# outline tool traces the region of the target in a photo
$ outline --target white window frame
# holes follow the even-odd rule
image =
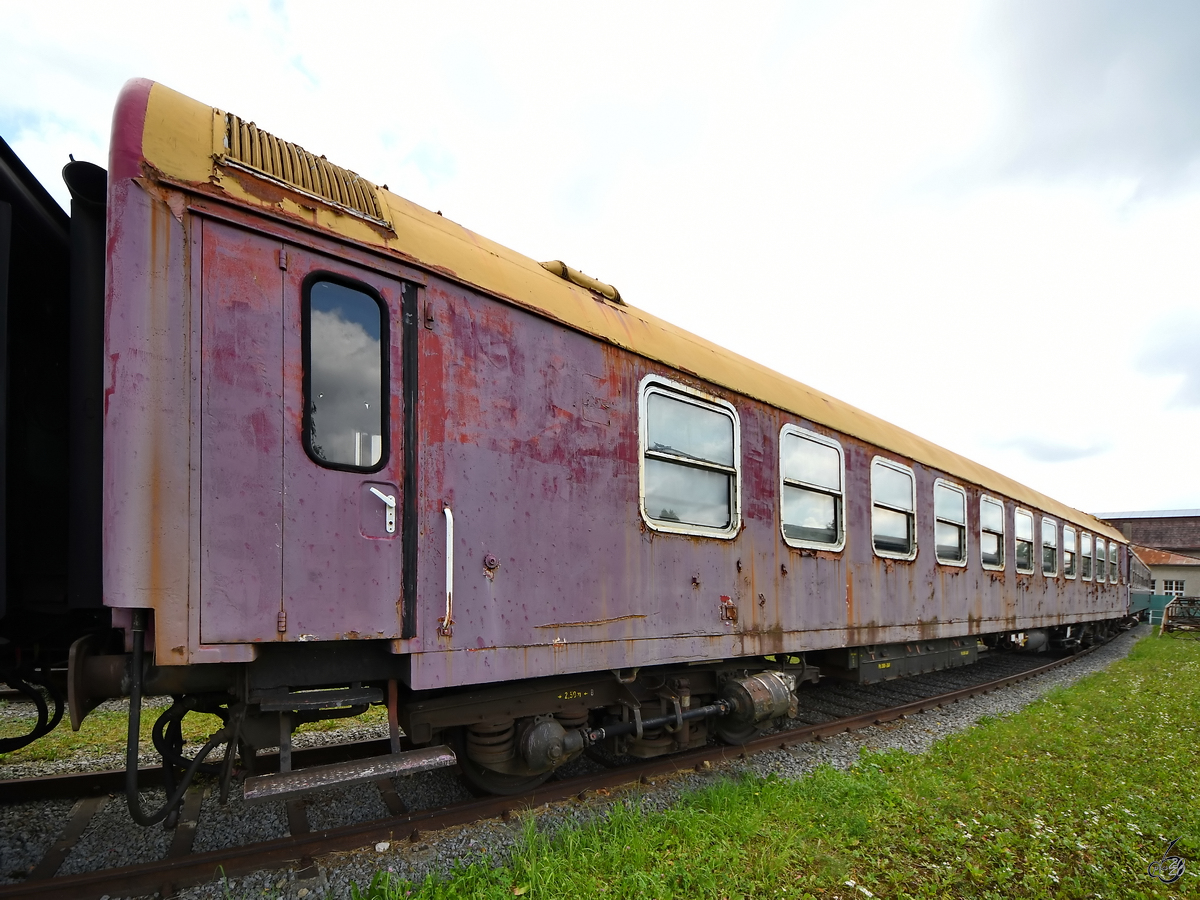
[[[1069,580],[1075,580],[1079,573],[1079,560],[1080,556],[1079,551],[1079,539],[1077,530],[1074,527],[1064,523],[1062,529],[1062,546],[1061,550],[1062,560],[1062,571],[1063,577]],[[1073,540],[1074,549],[1072,552],[1074,559],[1075,567],[1074,572],[1068,573],[1066,563],[1066,536],[1069,531]]]
[[[741,527],[741,491],[740,418],[735,407],[727,401],[657,374],[648,374],[639,383],[639,509],[646,526],[657,532],[709,537],[728,540],[737,537]],[[645,465],[648,433],[647,404],[648,396],[659,393],[674,399],[728,415],[733,424],[733,466],[729,468],[711,463],[700,464],[695,467],[732,474],[731,523],[722,529],[683,523],[674,523],[651,517],[646,509]]]
[[[869,530],[872,549],[875,555],[881,558],[909,561],[916,559],[919,545],[919,531],[917,515],[917,484],[914,470],[908,466],[885,457],[875,455],[871,461],[868,496],[871,510]],[[912,516],[912,546],[909,554],[900,554],[879,550],[875,545],[873,524],[874,510],[876,505],[886,509]],[[908,474],[912,485],[912,511],[903,510],[884,504],[875,504],[873,493],[874,471],[877,464]]]
[[[1003,499],[984,494],[980,498],[980,538],[979,542],[980,550],[980,560],[982,568],[989,571],[1005,571],[1008,560],[1007,535],[1007,508]],[[1001,512],[1001,526],[1003,530],[999,534],[1002,560],[1000,566],[983,562],[983,548],[982,534],[984,533],[982,511],[984,501],[988,501],[999,505]]]
[[[1120,544],[1110,541],[1108,555],[1108,579],[1111,584],[1119,584],[1120,580]],[[1115,552],[1116,559],[1113,558]]]
[[[934,508],[934,552],[937,563],[944,566],[961,567],[966,567],[969,556],[969,523],[967,495],[965,489],[958,485],[938,477],[934,482],[933,494]],[[937,524],[940,520],[962,528],[963,546],[962,560],[944,560],[937,553]],[[964,520],[961,524],[947,520],[940,519],[937,514],[936,495],[939,487],[943,487],[959,494],[963,499]]]
[[[1038,540],[1039,551],[1038,569],[1045,578],[1056,578],[1060,571],[1060,550],[1061,540],[1057,521],[1050,517],[1042,516]],[[1045,539],[1044,532],[1046,524],[1051,524],[1054,531],[1055,538],[1055,567],[1053,572],[1046,572],[1044,564]]]
[[[784,424],[780,431],[778,452],[780,480],[779,499],[779,529],[784,541],[789,547],[817,549],[832,552],[839,552],[843,550],[846,542],[845,507],[846,480],[844,451],[840,443],[836,440],[793,424]],[[790,484],[795,487],[799,487],[819,493],[835,496],[838,537],[836,543],[826,543],[789,538],[784,531],[783,512],[783,498],[785,486]],[[783,463],[783,452],[784,436],[792,435],[836,449],[839,459],[841,489],[835,493],[824,487],[785,477]]]
[[[1094,575],[1094,555],[1095,549],[1094,536],[1090,533],[1085,531],[1081,531],[1079,537],[1080,544],[1079,559],[1080,580],[1084,582],[1089,582],[1093,581]],[[1088,550],[1087,557],[1089,560],[1088,570],[1090,574],[1084,575],[1082,561],[1084,557],[1082,550],[1083,539],[1086,537],[1088,541]]]
[[[1013,551],[1014,570],[1019,575],[1033,575],[1040,567],[1040,560],[1034,552],[1034,548],[1040,549],[1041,544],[1039,535],[1036,529],[1037,517],[1030,511],[1016,506],[1014,513],[1014,523],[1013,534],[1014,538]],[[1022,569],[1019,565],[1019,556],[1017,552],[1017,544],[1019,540],[1016,524],[1017,517],[1023,514],[1030,519],[1031,543],[1030,555],[1032,568]]]
[[[1107,541],[1096,535],[1093,539],[1093,579],[1096,584],[1100,584],[1107,583],[1107,572],[1108,568],[1107,553]],[[1099,556],[1101,543],[1104,543],[1105,548],[1103,558]],[[1102,562],[1103,568],[1103,575],[1099,570],[1096,562]]]

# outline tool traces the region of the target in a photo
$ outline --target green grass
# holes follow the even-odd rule
[[[1042,699],[1015,716],[992,720],[941,741],[923,757],[894,752],[865,755],[850,772],[824,767],[799,782],[755,778],[731,779],[689,796],[668,812],[644,814],[628,803],[616,805],[605,820],[547,838],[537,832],[535,816],[528,816],[524,838],[505,865],[494,868],[485,862],[462,866],[449,878],[414,885],[382,872],[356,898],[628,898],[1050,898],[1200,896],[1200,640],[1167,636],[1142,639],[1126,660]],[[1177,883],[1165,886],[1146,872],[1172,839],[1190,869]]]
[[[122,711],[95,710],[84,719],[79,732],[72,732],[66,717],[53,732],[30,745],[17,751],[0,754],[0,765],[71,759],[79,755],[124,754],[128,727],[128,716]],[[185,751],[190,754],[207,740],[222,724],[217,716],[192,712],[183,719],[183,732],[186,743]],[[329,731],[354,725],[376,724],[387,720],[386,707],[374,706],[359,717],[327,720],[302,725],[296,732]],[[5,737],[28,733],[36,721],[36,715],[17,715],[0,719],[0,735]],[[142,712],[140,731],[143,752],[151,749],[151,729],[162,709],[145,706]]]

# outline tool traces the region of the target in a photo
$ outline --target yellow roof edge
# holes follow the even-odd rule
[[[983,489],[994,492],[1123,543],[1128,543],[1118,529],[973,461],[632,306],[622,296],[620,305],[598,299],[588,290],[546,269],[540,262],[487,239],[376,184],[377,197],[390,211],[391,232],[297,192],[294,197],[274,184],[264,189],[250,173],[229,171],[219,165],[225,113],[154,82],[150,92],[142,138],[143,155],[153,168],[168,177],[221,192],[230,200],[282,214],[342,238],[385,251],[602,340],[725,389],[778,408],[836,432],[840,432]]]

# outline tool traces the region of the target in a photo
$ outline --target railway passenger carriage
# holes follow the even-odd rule
[[[111,612],[112,632],[92,623],[71,651],[72,724],[101,698],[146,690],[188,697],[228,718],[223,740],[251,748],[287,745],[296,723],[387,702],[393,714],[395,772],[457,762],[480,787],[505,791],[547,776],[562,761],[603,738],[629,754],[652,755],[705,741],[711,729],[734,741],[794,707],[796,683],[826,675],[867,680],[973,660],[981,644],[1073,645],[1098,638],[1128,609],[1126,540],[1105,523],[629,306],[615,289],[559,263],[536,263],[242,121],[148,81],[131,81],[116,106],[107,192],[103,356],[102,576],[87,602]],[[286,774],[246,782],[265,797],[290,792]],[[154,663],[141,664],[143,630]],[[167,755],[183,768],[180,745]]]

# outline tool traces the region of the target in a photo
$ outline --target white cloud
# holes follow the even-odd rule
[[[1200,506],[1190,461],[1147,450],[1146,437],[1168,435],[1181,447],[1200,441],[1200,409],[1145,401],[1174,384],[1138,363],[1153,324],[1173,310],[1197,308],[1200,262],[1192,244],[1200,225],[1200,197],[1187,186],[1188,141],[1170,130],[1104,150],[1129,123],[1151,132],[1168,122],[1189,65],[1156,11],[1124,6],[1119,28],[1104,29],[1087,5],[1063,7],[1087,26],[1075,40],[1051,12],[1017,20],[1005,5],[865,3],[850,5],[607,4],[602,8],[460,4],[342,4],[335,27],[306,4],[166,6],[149,18],[80,6],[77,15],[26,6],[9,15],[0,42],[0,128],[19,121],[18,152],[59,198],[66,196],[57,175],[67,152],[100,160],[112,103],[125,77],[142,74],[238,114],[537,259],[559,258],[619,287],[629,301],[1085,509]],[[1137,92],[1096,90],[1090,75],[1109,58],[1152,59],[1160,46],[1167,61],[1136,82]],[[1062,447],[1109,448],[1068,463],[1039,460],[1019,450],[1021,440]],[[1132,97],[1157,101],[1155,115],[1131,120]],[[1074,129],[1061,142],[1046,122]],[[1064,45],[1075,54],[1056,63],[1052,50]]]

